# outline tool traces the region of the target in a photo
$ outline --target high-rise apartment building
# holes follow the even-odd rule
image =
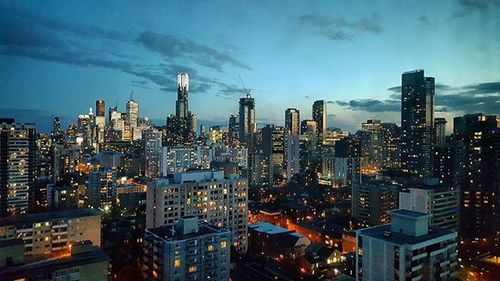
[[[455,187],[445,185],[432,181],[427,181],[429,182],[418,186],[408,188],[408,190],[399,193],[399,208],[418,212],[430,214],[430,226],[436,226],[446,228],[454,231],[458,231],[459,215],[459,190]]]
[[[238,115],[231,115],[229,119],[228,129],[229,133],[229,139],[232,141],[238,140],[239,138],[239,124]]]
[[[240,142],[249,146],[253,146],[256,130],[255,104],[255,100],[249,95],[245,96],[247,97],[240,98],[239,105],[239,136]]]
[[[116,200],[116,190],[117,172],[113,170],[105,170],[101,171],[96,171],[89,174],[87,193],[88,198],[90,207],[97,209],[100,209],[105,211],[109,211]]]
[[[460,226],[460,238],[468,244],[472,241],[484,241],[491,243],[499,227],[499,213],[500,167],[500,130],[497,123],[496,116],[477,113],[454,118],[454,130],[452,143],[454,162],[454,173],[453,177],[461,193]]]
[[[32,194],[31,193],[34,189],[36,146],[36,129],[35,124],[27,123],[16,123],[14,119],[0,119],[0,216],[6,216],[14,214],[19,214],[28,212],[31,207]]]
[[[247,198],[248,186],[247,179],[241,178],[237,175],[230,175],[225,177],[223,171],[194,171],[174,174],[172,178],[160,178],[155,181],[149,182],[147,190],[146,224],[147,228],[151,228],[173,223],[185,216],[196,216],[217,226],[229,229],[232,234],[232,245],[240,252],[245,252],[247,247]]]
[[[318,100],[314,102],[312,109],[312,119],[316,122],[317,126],[317,139],[318,143],[323,143],[326,135],[327,123],[327,106],[326,101],[322,100]]]
[[[365,182],[352,185],[352,216],[358,219],[366,226],[372,226],[389,223],[390,221],[389,211],[397,209],[398,203],[398,187],[390,183],[376,180]]]
[[[292,108],[288,108],[285,112],[285,133],[290,134],[300,134],[300,112],[298,109]]]
[[[361,183],[361,149],[359,140],[353,136],[349,136],[344,138],[343,138],[335,143],[335,173],[334,178],[335,182],[343,186],[351,186],[352,184]]]
[[[448,229],[437,227],[429,227],[428,223],[430,215],[406,210],[395,210],[390,212],[392,223],[363,229],[357,231],[356,260],[356,280],[365,281],[392,280],[404,281],[409,280],[449,280],[458,273],[457,244],[457,233]]]
[[[195,216],[187,216],[181,218],[175,223],[149,229],[145,231],[143,280],[158,281],[191,280],[217,280],[224,281],[229,280],[230,266],[230,256],[231,234],[227,229],[222,229],[208,223],[201,221]]]
[[[371,119],[361,124],[361,129],[364,134],[364,138],[361,139],[362,143],[361,149],[362,157],[362,167],[368,171],[374,171],[375,173],[382,169],[383,159],[383,150],[384,144],[383,142],[384,138],[382,137],[383,129],[381,121],[375,119]]]
[[[434,139],[433,136],[434,107],[435,79],[432,77],[425,77],[423,69],[402,73],[402,84],[401,123],[402,133],[401,140],[402,172],[417,178],[423,179],[432,175],[432,156]]]
[[[146,177],[156,178],[160,176],[162,145],[162,134],[156,128],[150,127],[142,132],[142,138],[144,153],[144,173]]]
[[[289,180],[296,174],[300,173],[300,142],[298,134],[291,134],[285,136],[284,140],[285,158],[285,169],[286,173],[285,174],[287,179]]]
[[[95,245],[100,246],[101,240],[101,215],[99,211],[92,209],[75,209],[62,211],[13,216],[0,219],[0,241],[17,238],[23,239],[25,249],[25,255],[32,256],[47,255],[53,252],[68,249],[72,243],[80,241],[89,240]]]

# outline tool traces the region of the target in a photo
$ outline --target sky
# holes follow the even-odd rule
[[[0,1],[0,117],[14,117],[23,122],[36,122],[40,131],[49,131],[52,116],[61,116],[64,125],[77,120],[77,116],[95,107],[95,99],[105,99],[107,107],[116,105],[123,111],[131,92],[140,105],[140,116],[149,118],[162,125],[167,115],[175,112],[176,73],[187,72],[190,76],[189,109],[198,116],[201,124],[227,124],[229,115],[238,113],[238,101],[248,87],[255,99],[258,125],[283,124],[285,108],[300,108],[302,120],[311,118],[312,102],[320,99],[328,101],[328,126],[354,131],[360,128],[361,122],[374,118],[387,122],[400,122],[400,97],[401,72],[424,68],[426,75],[436,78],[435,116],[447,118],[450,131],[453,116],[477,112],[500,115],[500,2],[494,0],[396,1],[158,1],[83,1]]]

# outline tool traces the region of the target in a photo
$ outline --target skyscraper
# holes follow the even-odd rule
[[[285,133],[290,134],[300,134],[300,111],[294,108],[288,108],[285,112]]]
[[[317,126],[317,139],[318,143],[324,143],[324,139],[326,135],[327,121],[327,106],[325,101],[323,100],[318,100],[314,102],[312,110],[312,119],[316,122]]]
[[[402,129],[401,145],[402,151],[402,169],[403,173],[422,179],[432,175],[433,127],[434,96],[435,92],[435,79],[432,77],[425,77],[422,69],[409,72],[402,73],[402,85],[401,89],[402,93],[401,119]]]
[[[255,100],[249,95],[245,96],[247,97],[240,98],[239,105],[239,128],[240,132],[239,134],[240,142],[248,146],[252,146],[254,141],[254,135],[256,132],[256,128],[255,105]]]
[[[137,127],[137,122],[139,114],[139,106],[138,102],[134,100],[132,94],[130,98],[130,99],[126,104],[126,113],[128,124],[129,124],[131,128],[133,128]]]
[[[105,117],[105,101],[101,99],[97,100],[96,101],[96,116],[99,117]]]
[[[447,122],[445,118],[435,118],[434,121],[434,130],[435,128],[434,135],[434,144],[441,147],[445,145],[445,129]]]
[[[498,204],[500,185],[500,130],[497,126],[496,116],[477,113],[454,118],[453,155],[456,158],[453,177],[461,193],[460,226],[461,239],[468,245],[478,248],[478,244],[469,244],[473,241],[483,241],[491,245],[499,226],[499,208]],[[474,249],[474,251],[481,251],[490,249]]]
[[[96,209],[100,209],[105,211],[109,211],[116,200],[116,190],[117,172],[113,170],[107,170],[105,171],[99,171],[91,172],[89,176],[87,192],[89,200],[89,205]]]
[[[187,73],[177,73],[177,91],[176,112],[176,116],[179,118],[187,118],[188,116],[189,109],[188,108],[188,103],[189,81],[189,77]]]
[[[230,140],[235,141],[233,140],[238,140],[239,130],[239,126],[238,115],[231,115],[229,119],[228,129],[229,133],[229,136]]]
[[[144,152],[145,176],[152,178],[156,178],[160,176],[160,161],[162,149],[162,137],[161,132],[152,127],[147,129],[142,132],[142,139]]]
[[[14,214],[26,213],[30,208],[31,192],[34,188],[36,147],[36,129],[35,124],[27,123],[15,123],[15,119],[0,119],[0,216],[4,216]]]

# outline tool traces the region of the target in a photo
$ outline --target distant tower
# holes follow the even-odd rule
[[[401,139],[402,157],[402,171],[407,174],[415,176],[422,179],[432,175],[433,121],[433,117],[435,86],[435,79],[432,77],[425,77],[423,69],[402,73],[402,85],[401,89],[402,93],[401,120],[402,135]]]
[[[447,122],[448,121],[444,118],[435,118],[434,120],[435,144],[437,146],[444,146],[445,144],[445,129]]]
[[[129,100],[126,104],[126,112],[127,120],[131,128],[133,128],[137,127],[138,122],[139,110],[139,104],[133,98],[133,93],[132,93]]]
[[[285,129],[287,134],[299,134],[300,132],[300,111],[294,108],[288,108],[285,112]]]
[[[255,100],[248,94],[245,98],[240,98],[239,105],[239,128],[240,132],[239,136],[240,138],[240,142],[246,144],[249,146],[253,144],[254,135],[256,132],[256,128],[255,105]]]
[[[318,143],[323,143],[326,135],[327,121],[326,117],[327,115],[327,111],[326,102],[323,100],[318,100],[314,102],[312,110],[312,116],[317,125],[317,139]]]
[[[177,76],[177,95],[178,93],[176,104],[176,116],[179,118],[187,118],[189,109],[188,108],[188,101],[189,81],[189,77],[187,73],[179,73]]]
[[[101,117],[105,117],[105,101],[101,99],[97,100],[96,101],[96,116]]]

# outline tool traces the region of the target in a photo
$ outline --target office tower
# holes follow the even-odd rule
[[[390,221],[389,211],[397,209],[398,203],[398,187],[390,183],[376,180],[365,182],[352,185],[352,216],[360,220],[365,226],[372,226],[389,223]]]
[[[97,100],[96,101],[96,116],[101,117],[105,117],[105,101],[101,99]]]
[[[285,130],[287,134],[300,134],[300,111],[294,108],[288,108],[285,112]]]
[[[432,176],[433,129],[435,82],[433,77],[425,77],[422,69],[409,72],[402,73],[402,90],[401,122],[402,134],[401,138],[402,160],[402,172],[411,176],[422,179]]]
[[[285,152],[285,159],[286,177],[289,181],[296,173],[297,175],[300,171],[300,151],[299,134],[291,134],[285,136],[284,142]]]
[[[356,251],[356,280],[370,281],[385,280],[426,280],[430,281],[439,280],[449,280],[456,275],[458,270],[457,247],[457,233],[448,229],[437,227],[428,227],[428,214],[404,210],[395,210],[390,212],[392,223],[363,229],[356,231],[357,240]]]
[[[473,241],[483,240],[487,243],[491,243],[498,227],[498,221],[499,209],[498,205],[500,185],[500,130],[497,126],[496,116],[477,113],[454,118],[454,132],[453,136],[455,164],[454,178],[461,193],[460,226],[460,237],[466,245]]]
[[[361,183],[361,152],[360,143],[358,139],[353,136],[349,136],[340,140],[335,143],[335,174],[334,178],[336,183],[342,186],[351,186],[352,184]]]
[[[239,124],[238,115],[231,115],[229,119],[228,129],[229,131],[229,139],[232,141],[238,140],[239,138]]]
[[[246,144],[249,148],[254,145],[254,135],[256,132],[256,128],[255,105],[255,100],[248,94],[245,98],[240,98],[239,105],[239,138],[241,143]]]
[[[308,139],[312,139],[317,140],[318,130],[317,122],[313,120],[303,120],[301,123],[301,135],[304,135],[308,137]]]
[[[253,187],[271,187],[273,183],[274,176],[273,171],[273,165],[271,155],[263,152],[263,150],[258,150],[248,155],[248,177],[249,185]]]
[[[29,123],[16,123],[14,119],[0,119],[0,216],[6,216],[16,214],[25,213],[29,211],[31,207],[32,196],[31,191],[34,190],[35,170],[36,144],[36,129],[35,124]]]
[[[109,277],[109,257],[99,247],[93,246],[90,241],[79,241],[74,243],[71,248],[63,253],[54,256],[50,258],[34,258],[25,259],[23,243],[21,239],[12,239],[0,244],[0,280],[69,280],[92,281],[107,281]]]
[[[325,135],[326,137],[327,121],[327,106],[325,101],[323,100],[318,100],[314,102],[312,109],[312,119],[316,122],[317,126],[317,140],[320,144],[324,143]]]
[[[133,99],[133,96],[131,95],[130,99],[126,104],[126,120],[132,129],[136,127],[137,127],[138,123],[139,111],[139,103]]]
[[[282,127],[272,125],[268,125],[261,130],[262,136],[262,147],[263,153],[269,155],[272,165],[273,174],[283,176],[284,154],[284,141],[285,129]]]
[[[63,141],[64,137],[64,130],[62,130],[61,125],[61,121],[59,116],[55,116],[54,118],[53,116],[53,127],[51,133],[51,138],[55,144]]]
[[[90,207],[106,211],[109,211],[114,204],[116,200],[116,190],[117,172],[113,170],[105,170],[103,171],[99,171],[91,172],[89,176],[87,192]]]
[[[230,257],[231,233],[226,229],[222,229],[200,220],[195,216],[188,216],[180,218],[175,224],[170,224],[146,230],[144,241],[144,265],[142,272],[144,280],[172,281],[177,280],[217,280],[224,281],[229,280],[230,266]]]
[[[437,183],[437,179],[434,179],[414,187],[411,187],[406,191],[399,193],[399,208],[428,214],[431,214],[429,226],[439,226],[454,231],[458,231],[459,213],[459,190],[455,187],[445,185]]]
[[[434,121],[434,142],[435,146],[444,146],[446,142],[445,135],[447,122],[445,118],[435,118]]]
[[[118,111],[117,106],[113,107],[110,107],[108,110],[108,122],[111,123],[116,122],[114,121],[118,120],[122,119],[122,113]]]
[[[91,209],[76,209],[71,210],[41,213],[13,216],[0,219],[0,241],[17,238],[21,238],[24,242],[25,250],[25,255],[29,256],[48,255],[53,252],[69,248],[71,244],[78,241],[89,240],[95,245],[100,246],[101,240],[101,216],[99,211]]]
[[[394,123],[381,123],[382,131],[382,135],[381,133],[382,141],[382,170],[395,170],[399,171],[401,167],[401,150],[400,148],[401,128]]]
[[[184,173],[176,173],[170,178],[161,178],[148,183],[146,211],[146,228],[151,228],[173,223],[184,216],[196,216],[217,226],[229,229],[232,234],[232,243],[238,252],[246,252],[247,242],[247,197],[248,187],[247,180],[236,175],[232,175],[225,177],[223,171],[193,171]]]
[[[378,173],[382,169],[383,157],[383,140],[384,140],[382,136],[383,132],[383,128],[380,120],[372,119],[361,124],[361,137],[362,169],[368,174],[374,173]]]
[[[160,166],[162,147],[162,137],[161,132],[154,128],[150,127],[142,132],[142,138],[144,153],[144,173],[146,177],[155,178],[160,176]]]
[[[189,110],[188,105],[189,80],[189,77],[187,73],[178,73],[177,76],[177,91],[176,112],[176,116],[179,118],[187,118]]]

